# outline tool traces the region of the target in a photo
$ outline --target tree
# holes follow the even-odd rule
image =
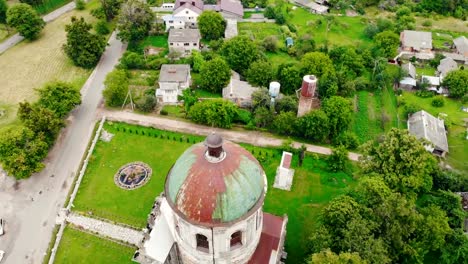
[[[363,153],[361,167],[364,173],[378,173],[382,177],[389,187],[403,193],[416,193],[430,190],[432,183],[432,179],[431,175],[435,173],[437,167],[437,163],[433,156],[428,153],[421,142],[418,140],[406,130],[401,130],[394,128],[387,133],[382,141],[377,143],[371,142],[366,143],[362,149]]]
[[[237,106],[233,103],[229,101],[221,99],[214,99],[212,100],[208,100],[196,103],[191,107],[189,112],[189,116],[194,122],[223,128],[230,128],[234,120],[237,115]]]
[[[336,96],[332,96],[332,97],[324,101],[322,109],[328,117],[329,121],[329,129],[331,137],[333,138],[341,133],[347,129],[352,120],[353,109],[350,101],[342,97]]]
[[[327,74],[333,75],[335,71],[332,61],[325,53],[319,52],[309,52],[302,57],[301,62],[302,74],[312,74],[320,78],[322,75]]]
[[[191,107],[197,102],[198,102],[198,97],[197,97],[192,89],[185,89],[182,91],[182,95],[180,98],[183,102],[185,110],[185,115],[187,115],[188,114]]]
[[[302,81],[302,76],[301,72],[297,63],[285,63],[280,65],[279,64],[277,76],[278,80],[278,81],[281,85],[281,92],[287,94],[293,94],[297,90],[300,88]]]
[[[50,144],[54,141],[60,130],[64,125],[64,123],[62,119],[56,115],[50,110],[46,108],[42,107],[38,105],[31,105],[27,102],[19,103],[18,116],[19,118],[25,126],[33,131],[36,135],[41,133],[45,136],[45,140]]]
[[[48,145],[44,140],[44,135],[36,135],[28,128],[21,126],[19,127],[11,127],[0,132],[0,159],[3,168],[8,174],[13,176],[17,179],[21,179],[29,177],[32,173],[40,171],[45,166],[41,162],[45,157],[47,155]]]
[[[103,10],[107,20],[108,21],[112,20],[113,18],[117,16],[120,9],[121,5],[123,1],[121,0],[100,0],[101,6]]]
[[[327,161],[329,169],[334,172],[343,171],[344,171],[347,165],[348,161],[348,152],[345,148],[344,146],[339,146],[335,148],[332,151],[331,155],[328,156]]]
[[[396,55],[397,49],[400,43],[400,39],[398,35],[395,33],[391,31],[383,31],[375,36],[374,39],[376,48],[381,52],[381,55],[387,58],[392,58]]]
[[[204,62],[201,67],[200,72],[200,86],[205,89],[218,93],[221,92],[223,88],[227,86],[230,80],[231,76],[231,72],[229,66],[224,59],[220,57],[217,57],[209,61]]]
[[[335,75],[331,75],[327,73],[322,76],[318,81],[318,85],[319,95],[322,100],[334,96],[338,91],[338,83],[337,85],[338,80]]]
[[[65,52],[75,65],[85,68],[91,68],[96,65],[105,49],[106,43],[104,37],[89,32],[93,25],[85,22],[84,18],[77,19],[76,17],[71,17],[71,24],[65,25],[65,30],[67,33],[67,43],[63,47]]]
[[[120,13],[118,17],[117,26],[118,32],[117,36],[122,40],[127,42],[132,41],[136,41],[142,39],[147,36],[151,28],[154,19],[154,15],[147,4],[141,1],[137,0],[130,0],[123,4]]]
[[[324,141],[327,137],[329,133],[329,120],[326,114],[321,110],[315,110],[310,112],[298,119],[298,124],[297,126],[299,135],[305,138],[320,142]]]
[[[342,69],[348,72],[353,72],[355,77],[361,75],[364,71],[364,62],[361,56],[355,52],[355,47],[349,46],[336,46],[330,50],[328,54],[333,62],[337,71]]]
[[[46,84],[43,88],[37,90],[39,94],[39,100],[37,104],[52,111],[54,113],[59,117],[62,118],[68,115],[68,113],[81,103],[81,96],[80,91],[71,85],[71,84],[59,81]]]
[[[122,106],[128,93],[128,88],[129,84],[127,75],[124,70],[115,69],[109,73],[106,77],[104,84],[105,88],[103,92],[104,99],[107,106],[116,107]]]
[[[205,11],[197,18],[198,26],[200,33],[204,39],[209,40],[215,40],[219,39],[223,37],[226,26],[226,22],[220,13],[214,11],[208,10],[210,11]]]
[[[0,0],[0,24],[6,24],[7,22],[7,14],[8,6],[6,2],[6,0]]]
[[[263,128],[268,127],[272,124],[274,117],[274,115],[270,109],[266,107],[259,107],[255,109],[254,114],[254,121],[257,127],[261,127]]]
[[[157,102],[157,100],[154,94],[145,94],[144,96],[139,99],[135,102],[136,108],[142,111],[143,112],[152,112],[156,106]]]
[[[250,66],[259,56],[258,48],[253,41],[248,38],[244,36],[237,36],[232,38],[225,42],[221,50],[221,54],[223,55],[230,66],[234,71],[244,74]]]
[[[297,99],[295,96],[282,96],[281,98],[276,100],[275,108],[277,112],[281,113],[282,112],[292,112],[296,113],[298,108],[298,104]]]
[[[194,72],[198,72],[201,70],[201,66],[204,64],[205,60],[203,56],[199,51],[193,50],[192,51],[192,63],[193,61],[192,69]]]
[[[251,84],[255,86],[266,87],[268,87],[270,82],[272,81],[275,75],[275,73],[273,67],[270,62],[261,60],[260,60],[253,62],[249,68],[246,73],[247,81]]]
[[[41,4],[45,1],[41,0],[20,0],[20,3],[24,3],[29,5],[32,6],[36,6]]]
[[[42,19],[32,7],[27,4],[16,4],[7,10],[7,18],[6,20],[7,24],[13,27],[18,31],[20,35],[29,40],[33,40],[37,38],[39,34],[45,25],[45,23]]]
[[[451,97],[460,98],[468,94],[468,70],[463,70],[459,69],[461,70],[450,71],[444,79],[443,81],[443,85],[449,89]]]
[[[276,52],[278,48],[278,40],[276,36],[272,35],[272,36],[265,37],[262,43],[262,45],[265,49],[267,51],[272,52]]]
[[[280,112],[279,114],[274,117],[273,126],[273,130],[277,133],[285,135],[290,135],[294,134],[296,127],[295,128],[296,118],[296,114],[293,112]]]
[[[339,254],[339,255],[327,249],[320,252],[321,253],[316,253],[312,255],[310,261],[309,259],[308,264],[366,264],[367,262],[361,259],[358,253],[353,252],[353,253],[346,252],[342,253]]]

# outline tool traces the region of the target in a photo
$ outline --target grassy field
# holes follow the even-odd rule
[[[84,69],[74,66],[62,50],[62,46],[66,41],[65,25],[70,23],[71,16],[80,16],[85,18],[89,22],[94,22],[96,19],[89,14],[86,10],[80,11],[74,10],[63,15],[56,20],[46,25],[39,38],[34,41],[23,41],[0,55],[0,70],[2,68],[0,82],[0,105],[10,109],[13,114],[16,110],[17,104],[24,100],[33,101],[37,99],[34,89],[42,86],[47,82],[55,80],[59,80],[71,82],[78,87],[82,86],[92,71],[88,69]],[[5,125],[7,122],[0,120],[0,126]]]
[[[468,113],[461,111],[462,103],[445,97],[445,107],[438,108],[431,105],[432,100],[436,97],[428,98],[421,98],[411,93],[404,92],[400,100],[404,101],[405,104],[410,104],[415,106],[419,109],[424,110],[437,117],[440,113],[447,114],[447,119],[446,124],[449,127],[448,132],[449,153],[447,159],[450,165],[457,169],[464,171],[464,173],[468,173],[468,144],[466,138],[466,129],[464,126],[463,118],[468,118]],[[406,120],[403,107],[399,107],[399,113],[401,120]],[[406,127],[406,123],[402,124]]]
[[[200,142],[205,138],[117,123],[107,123],[104,128],[115,135],[111,142],[98,142],[74,203],[74,210],[85,212],[91,212],[95,215],[137,227],[143,227],[150,209],[155,197],[162,192],[166,176],[171,166],[183,151],[195,142]],[[302,168],[298,168],[296,156],[292,164],[296,171],[292,190],[288,192],[272,188],[277,167],[281,159],[281,151],[274,149],[266,149],[243,145],[254,154],[261,163],[268,177],[269,187],[264,210],[277,215],[287,214],[289,218],[286,245],[288,253],[288,263],[299,263],[304,259],[306,252],[306,243],[313,229],[322,207],[330,200],[344,191],[346,186],[354,184],[354,180],[345,173],[328,173],[326,162],[315,155],[306,157]],[[113,177],[117,170],[123,165],[133,161],[142,161],[152,166],[153,174],[146,185],[138,189],[129,191],[121,189],[114,184]],[[125,126],[127,132],[122,132]]]
[[[132,263],[131,259],[136,249],[131,247],[122,245],[112,241],[87,233],[78,230],[71,226],[67,226],[64,231],[63,236],[59,245],[54,263],[59,264],[68,264],[89,263],[102,264],[113,263],[117,264]]]
[[[185,111],[183,106],[175,105],[164,105],[163,110],[167,112],[169,116],[183,118],[185,118]]]

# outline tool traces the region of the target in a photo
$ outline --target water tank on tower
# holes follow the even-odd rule
[[[271,82],[269,86],[269,93],[272,98],[274,98],[278,97],[280,90],[280,83],[276,82]]]
[[[313,75],[305,75],[303,78],[301,89],[301,95],[308,98],[313,97],[316,95],[317,82],[317,78]]]

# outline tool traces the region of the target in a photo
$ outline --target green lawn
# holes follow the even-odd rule
[[[164,53],[167,53],[168,47],[168,36],[166,35],[158,35],[156,36],[148,36],[144,39],[136,43],[134,42],[129,43],[128,50],[130,50],[136,52],[143,52],[144,48],[148,46],[163,48],[165,49]]]
[[[185,110],[183,106],[175,105],[164,105],[163,110],[167,112],[169,116],[177,117],[181,118],[185,118]]]
[[[440,113],[447,114],[447,119],[446,124],[449,128],[448,133],[449,153],[447,159],[450,165],[457,169],[461,170],[465,173],[468,173],[468,142],[466,139],[466,129],[464,126],[463,118],[468,118],[468,113],[461,111],[462,103],[458,101],[448,98],[444,98],[445,102],[444,106],[440,108],[435,107],[431,105],[432,100],[437,97],[427,98],[420,98],[412,93],[404,92],[400,100],[404,101],[405,104],[411,104],[415,106],[419,109],[424,110],[437,117]],[[404,111],[403,107],[399,107],[399,114],[402,121],[408,119],[403,115]],[[405,128],[407,123],[402,123]]]
[[[162,192],[166,176],[170,168],[183,151],[195,142],[203,141],[202,137],[181,134],[119,123],[105,123],[105,129],[115,135],[111,142],[98,141],[74,204],[74,209],[83,212],[91,212],[97,216],[138,227],[144,227],[147,215],[150,210],[155,197]],[[346,186],[354,184],[354,180],[345,173],[328,173],[326,162],[315,155],[307,156],[302,167],[297,167],[297,156],[293,160],[292,165],[296,170],[293,186],[290,192],[272,188],[277,167],[281,159],[281,151],[274,149],[268,149],[243,145],[254,154],[261,163],[268,177],[269,187],[265,203],[264,211],[280,216],[287,214],[289,219],[286,246],[288,254],[288,263],[300,263],[306,256],[306,243],[317,221],[321,208],[334,197],[344,192]],[[114,184],[113,177],[116,171],[123,165],[133,161],[142,161],[150,165],[153,170],[153,175],[146,185],[138,189],[129,191],[121,189]]]
[[[213,93],[213,92],[202,89],[194,89],[195,93],[196,96],[200,98],[221,98],[222,96],[222,94],[220,93]]]
[[[383,133],[382,124],[382,117],[381,106],[382,102],[381,97],[381,92],[376,92],[360,91],[356,93],[355,107],[355,111],[356,109],[354,120],[351,127],[352,131],[358,136],[360,143],[363,143],[369,140],[375,139],[379,134]]]
[[[85,264],[87,263],[102,264],[113,263],[117,264],[132,263],[131,259],[136,249],[131,247],[122,245],[112,241],[87,233],[78,230],[70,226],[67,226],[64,231],[63,236],[59,245],[54,263],[59,264],[76,264],[81,263]]]
[[[70,0],[44,0],[42,4],[39,5],[34,7],[35,10],[40,14],[46,14],[51,12],[56,9],[72,1]]]

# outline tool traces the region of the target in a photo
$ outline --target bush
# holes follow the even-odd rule
[[[165,64],[169,63],[168,59],[164,58],[160,58],[156,56],[150,56],[149,58],[148,56],[146,63],[146,67],[147,69],[160,70],[162,65]]]
[[[232,125],[232,123],[237,115],[238,110],[236,105],[229,101],[221,99],[215,99],[211,100],[208,100],[196,103],[191,107],[189,112],[189,116],[194,122],[223,128],[230,128]]]
[[[339,146],[341,145],[348,149],[356,149],[359,145],[358,137],[352,132],[346,131],[345,131],[333,139],[333,143],[335,146]]]
[[[92,12],[90,12],[92,16],[96,17],[98,19],[104,19],[106,18],[104,10],[101,6],[100,8],[97,8],[90,11]]]
[[[163,108],[160,112],[161,115],[163,115],[167,116],[168,114],[169,113],[165,110]]]
[[[137,53],[129,51],[126,51],[120,60],[120,65],[125,69],[140,69],[144,68],[145,64],[145,60],[143,56]]]
[[[85,4],[84,0],[75,0],[76,8],[78,10],[84,10],[85,8],[86,2]]]
[[[438,98],[434,98],[431,103],[432,106],[437,107],[443,107],[444,105],[444,99],[441,97],[436,97]]]
[[[107,25],[106,21],[102,20],[100,20],[95,24],[94,28],[97,33],[101,35],[105,35],[109,33],[110,31]]]
[[[420,110],[419,108],[412,104],[409,104],[404,106],[404,117],[408,118],[409,116],[410,115]]]
[[[348,162],[348,153],[346,149],[342,146],[340,146],[332,150],[332,154],[327,158],[328,167],[332,172],[336,172],[345,170],[346,167]]]
[[[425,27],[431,27],[432,26],[432,22],[430,20],[426,20],[421,24]]]
[[[264,39],[262,44],[266,51],[272,52],[276,52],[278,47],[278,40],[276,36],[269,36]]]
[[[425,90],[420,90],[416,92],[415,91],[415,95],[422,98],[430,98],[434,96],[433,92]]]
[[[152,112],[156,106],[156,102],[157,102],[156,98],[154,94],[145,94],[144,96],[135,102],[137,109],[141,110],[143,112]]]
[[[252,117],[251,112],[244,109],[239,109],[235,118],[234,122],[239,123],[241,123],[247,125],[252,119]]]

